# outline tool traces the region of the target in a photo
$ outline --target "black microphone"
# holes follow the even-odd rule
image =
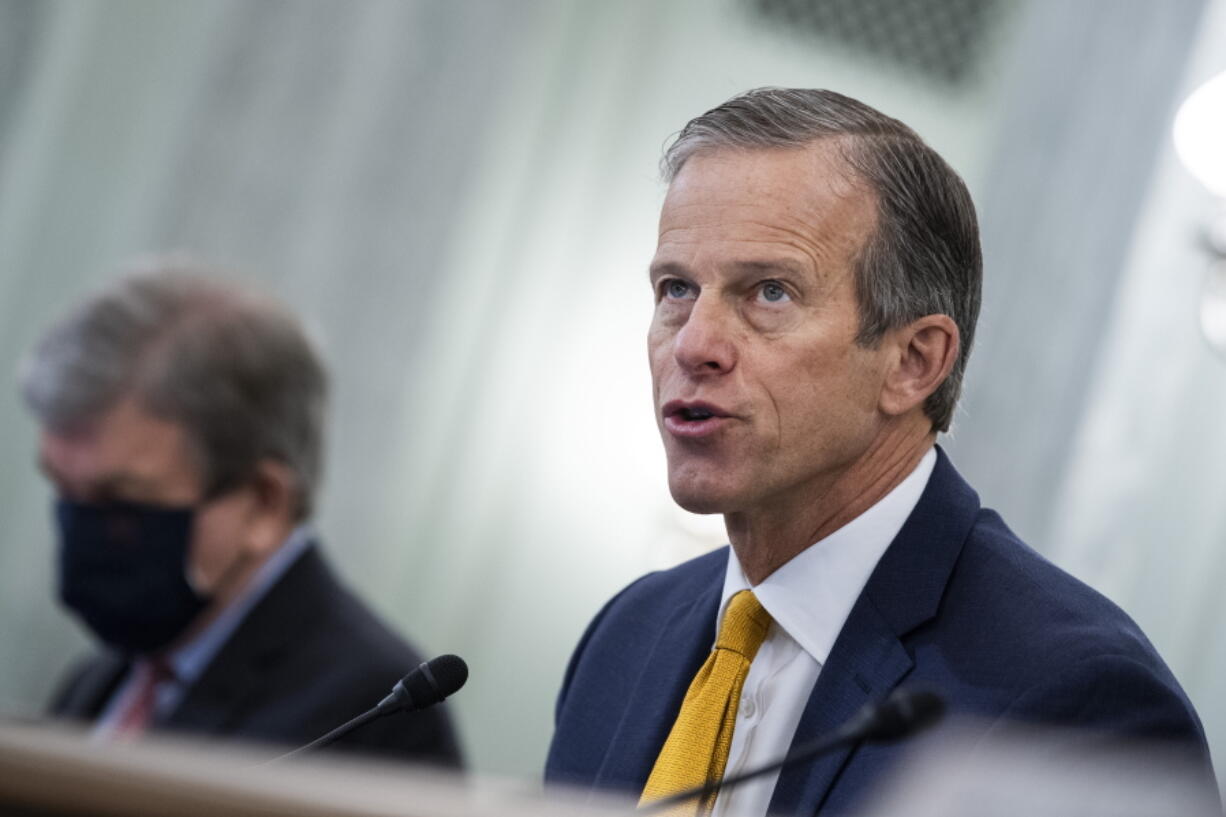
[[[468,680],[468,667],[464,660],[455,655],[447,654],[422,663],[394,685],[391,693],[371,709],[306,745],[268,762],[279,762],[313,750],[325,747],[353,731],[378,718],[400,711],[409,712],[418,711],[437,704],[460,689]]]
[[[859,712],[833,732],[796,747],[777,761],[645,804],[640,811],[662,811],[694,798],[705,799],[716,795],[723,789],[816,757],[843,746],[861,742],[889,742],[909,736],[937,722],[945,711],[944,701],[931,691],[900,688],[895,690],[883,701],[866,704]]]

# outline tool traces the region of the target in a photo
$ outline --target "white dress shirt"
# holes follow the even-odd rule
[[[846,620],[880,558],[901,529],[923,493],[936,462],[936,449],[930,449],[910,475],[872,507],[827,537],[811,545],[752,589],[731,549],[715,628],[716,632],[730,598],[740,590],[751,589],[774,621],[749,670],[740,701],[725,776],[768,764],[781,758],[788,750],[815,683]],[[778,770],[719,794],[712,817],[737,817],[766,814],[779,774]]]

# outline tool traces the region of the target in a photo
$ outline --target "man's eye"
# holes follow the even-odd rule
[[[686,282],[676,279],[670,279],[665,282],[663,286],[663,292],[666,297],[672,299],[684,299],[690,296],[691,290],[691,286]]]
[[[762,299],[768,302],[781,302],[788,299],[788,295],[784,287],[779,283],[772,281],[768,281],[761,286],[760,293]]]

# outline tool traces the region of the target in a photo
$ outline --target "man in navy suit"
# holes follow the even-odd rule
[[[342,585],[321,552],[309,522],[320,472],[327,383],[323,364],[294,316],[280,305],[228,282],[200,265],[163,259],[94,293],[51,328],[28,356],[22,378],[24,397],[40,422],[40,466],[55,489],[60,597],[101,642],[99,650],[69,674],[51,703],[52,715],[86,722],[98,740],[132,739],[150,730],[166,730],[287,747],[305,744],[376,705],[423,658]],[[335,745],[342,749],[456,767],[462,759],[445,707],[389,717],[356,730]]]
[[[732,688],[724,715],[730,725],[701,780],[714,780],[776,760],[792,746],[824,734],[903,683],[937,690],[954,713],[977,716],[987,726],[1015,720],[1082,728],[1099,738],[1157,739],[1182,746],[1208,769],[1208,752],[1197,716],[1174,678],[1134,623],[1118,607],[1029,550],[977,497],[934,442],[953,417],[980,306],[981,258],[975,211],[962,179],[908,127],[861,103],[828,91],[762,89],[737,97],[688,123],[664,157],[668,186],[650,278],[656,295],[649,347],[657,419],[666,449],[671,494],[689,512],[723,514],[731,546],[638,580],[609,602],[589,626],[571,660],[560,696],[546,776],[552,783],[659,795],[694,745],[694,708],[738,593],[750,590],[767,623],[758,643],[739,651],[747,667]],[[859,745],[722,792],[702,809],[721,814],[841,814],[859,805],[903,751],[898,745]]]

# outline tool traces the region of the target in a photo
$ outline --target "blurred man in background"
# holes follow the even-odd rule
[[[161,729],[287,745],[304,744],[373,706],[422,658],[337,581],[308,525],[320,474],[327,375],[295,317],[277,304],[214,278],[209,270],[168,261],[123,279],[87,299],[51,328],[28,356],[21,377],[25,400],[41,424],[38,462],[56,492],[60,598],[102,642],[100,652],[70,674],[51,703],[54,715],[87,721],[99,739],[122,739]],[[352,733],[335,747],[452,766],[461,764],[458,745],[444,708],[383,718]]]
[[[656,413],[667,455],[670,493],[687,511],[723,514],[731,546],[641,579],[613,599],[590,625],[572,659],[557,706],[557,727],[545,773],[554,782],[627,791],[649,802],[777,761],[792,747],[832,733],[865,706],[908,684],[939,691],[952,711],[991,722],[1014,719],[1083,728],[1104,739],[1154,739],[1181,746],[1208,772],[1208,752],[1199,720],[1175,679],[1134,623],[1118,607],[1028,549],[979,499],[934,441],[952,422],[980,305],[981,255],[974,207],[962,179],[908,127],[855,100],[827,91],[764,89],[735,98],[688,123],[664,158],[668,187],[651,274],[656,306],[648,340]],[[844,813],[863,803],[906,746],[852,745],[687,804],[678,814]]]

